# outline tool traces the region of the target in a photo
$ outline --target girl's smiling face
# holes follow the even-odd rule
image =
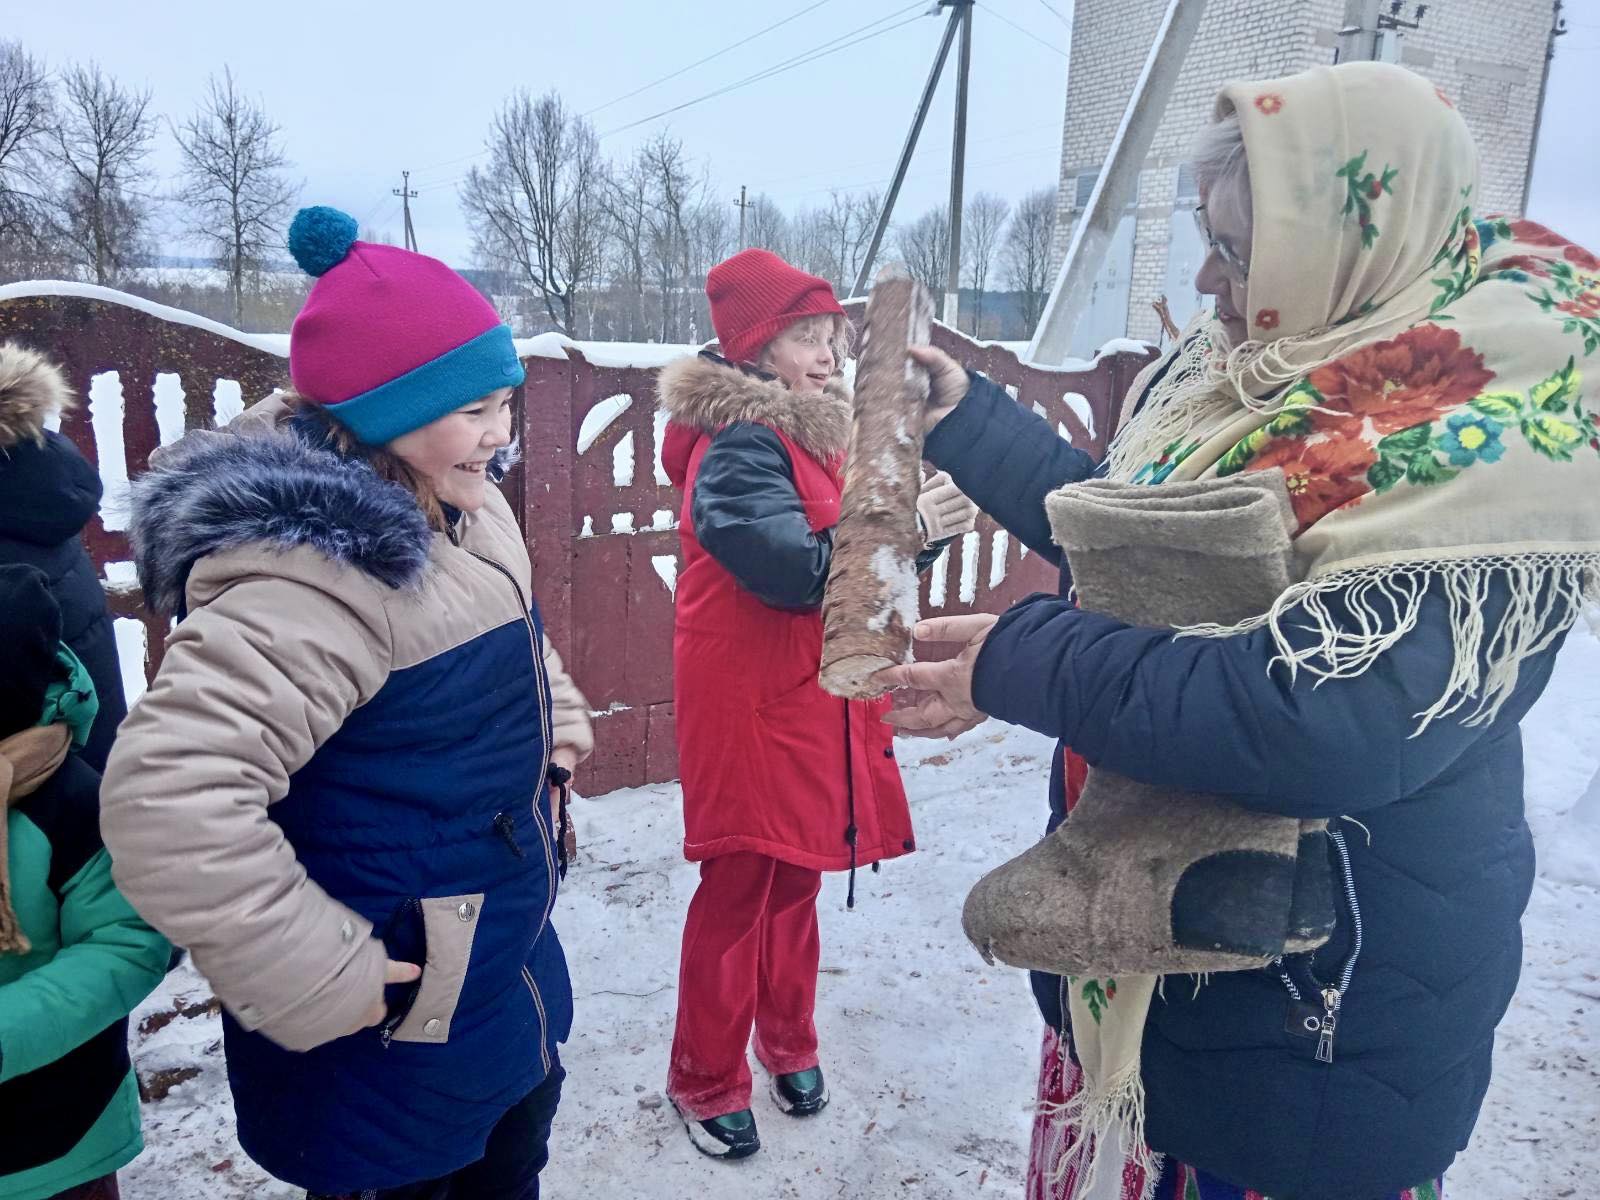
[[[461,511],[474,513],[484,505],[487,466],[497,450],[511,442],[512,404],[513,389],[503,387],[389,443],[387,449],[428,481],[440,501]]]
[[[838,318],[827,315],[805,317],[791,325],[770,342],[762,354],[759,366],[777,375],[787,387],[796,392],[806,394],[821,394],[838,365],[832,340]]]

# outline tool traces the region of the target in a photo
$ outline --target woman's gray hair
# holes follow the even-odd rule
[[[1237,115],[1229,115],[1205,127],[1196,138],[1191,149],[1190,163],[1196,186],[1208,194],[1223,186],[1239,184],[1247,201],[1250,194],[1247,156],[1241,123]]]

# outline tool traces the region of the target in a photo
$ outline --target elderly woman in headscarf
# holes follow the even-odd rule
[[[972,498],[1064,571],[1062,598],[1036,597],[1001,616],[924,621],[924,640],[967,643],[953,660],[892,669],[883,680],[909,690],[893,720],[909,732],[951,736],[989,715],[1059,737],[1051,828],[1062,822],[1088,763],[1147,784],[1222,797],[1257,813],[1326,821],[1338,920],[1326,946],[1255,969],[1173,981],[1135,1011],[1131,1056],[1144,1088],[1142,1111],[1104,1153],[1123,1156],[1115,1194],[1137,1200],[1430,1198],[1472,1132],[1489,1081],[1494,1033],[1516,988],[1535,856],[1524,816],[1520,724],[1548,683],[1556,654],[1600,567],[1600,406],[1585,378],[1600,365],[1600,261],[1530,221],[1474,218],[1479,161],[1467,128],[1443,91],[1400,67],[1361,63],[1224,89],[1195,157],[1208,255],[1196,285],[1217,301],[1134,385],[1105,464],[1095,464],[992,384],[931,349],[913,352],[934,374],[926,454]],[[1281,470],[1293,511],[1293,558],[1300,577],[1258,618],[1193,637],[1077,609],[1044,506],[1048,493],[1094,475],[1156,486]],[[1082,1131],[1069,1128],[1085,1045],[1099,1058],[1122,997],[1114,982],[1034,978],[1048,1026],[1029,1197],[1081,1195]]]

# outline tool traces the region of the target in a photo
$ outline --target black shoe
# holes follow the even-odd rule
[[[748,1109],[702,1121],[696,1120],[673,1104],[684,1124],[692,1143],[698,1151],[710,1157],[732,1161],[749,1157],[760,1149],[760,1140],[752,1111]]]
[[[807,1117],[819,1112],[829,1103],[829,1094],[820,1068],[812,1068],[804,1071],[772,1076],[771,1093],[776,1104],[786,1114],[797,1117]]]

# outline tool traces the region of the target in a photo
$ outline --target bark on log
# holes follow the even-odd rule
[[[918,582],[914,563],[922,545],[916,519],[923,446],[922,414],[930,391],[927,371],[907,360],[906,347],[928,341],[933,309],[928,291],[914,280],[885,272],[875,284],[865,314],[854,396],[854,418],[845,466],[841,512],[823,605],[824,635],[820,680],[825,691],[849,699],[867,699],[883,693],[870,679],[879,670],[911,660],[912,630],[918,617]]]

